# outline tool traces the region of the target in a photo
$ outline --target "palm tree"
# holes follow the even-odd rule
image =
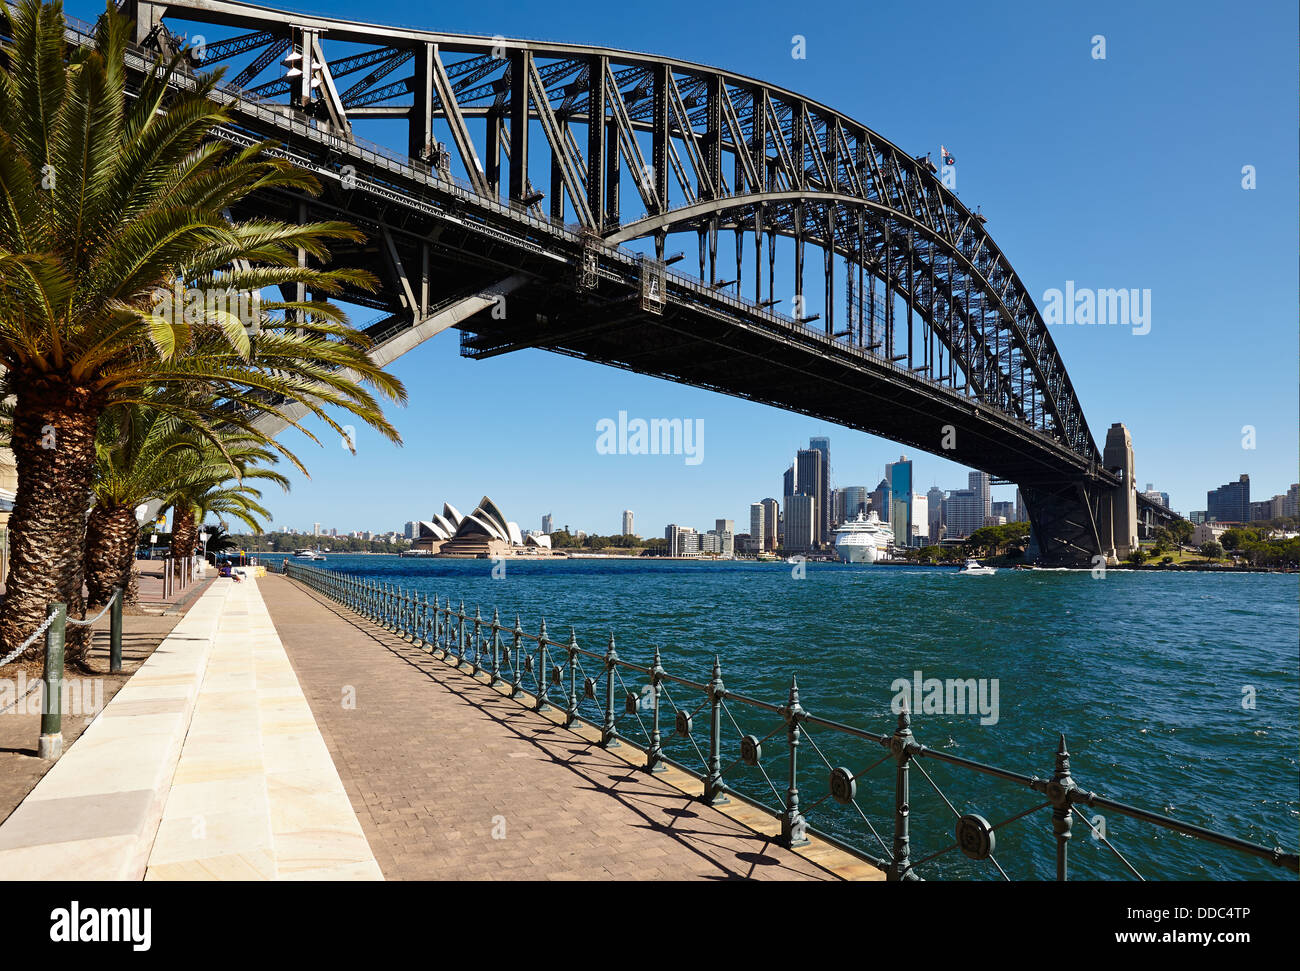
[[[224,147],[207,137],[228,115],[210,96],[218,78],[206,75],[188,87],[172,85],[178,60],[158,64],[128,95],[124,58],[130,25],[109,5],[96,30],[94,49],[67,52],[61,3],[20,0],[16,8],[1,7],[11,39],[0,67],[0,367],[5,370],[0,398],[15,395],[12,436],[20,479],[10,522],[12,565],[0,618],[0,645],[13,646],[41,623],[49,601],[65,601],[74,616],[82,611],[83,550],[100,415],[112,404],[147,401],[154,388],[205,387],[226,404],[215,416],[209,399],[174,398],[164,406],[206,436],[218,420],[246,428],[261,413],[272,412],[301,428],[284,410],[296,404],[344,435],[330,409],[341,409],[400,442],[373,392],[399,402],[406,398],[402,384],[367,358],[368,339],[346,325],[345,314],[325,300],[263,302],[255,354],[244,321],[229,313],[201,313],[197,321],[162,312],[161,295],[177,288],[259,295],[263,288],[302,284],[314,294],[338,294],[344,286],[375,287],[372,275],[352,269],[326,269],[330,241],[363,239],[357,228],[338,222],[291,225],[268,219],[233,221],[228,208],[259,190],[320,191],[313,177],[267,154],[265,144],[237,150]],[[300,250],[319,265],[299,266]]]
[[[85,558],[87,609],[94,612],[108,600],[114,587],[122,586],[128,603],[136,599],[134,562],[138,530],[136,510],[152,498],[167,504],[178,491],[198,483],[218,482],[232,477],[272,479],[287,489],[287,481],[281,474],[255,467],[255,463],[272,464],[278,459],[260,436],[251,436],[236,429],[217,427],[214,441],[196,434],[180,418],[155,406],[163,398],[157,397],[149,405],[114,405],[100,418],[94,491],[95,505],[88,519]]]

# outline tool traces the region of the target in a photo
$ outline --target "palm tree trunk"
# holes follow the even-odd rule
[[[123,587],[124,601],[133,575],[135,544],[138,531],[134,508],[127,506],[109,506],[97,505],[91,513],[87,528],[85,567],[88,611],[97,612],[111,597],[115,587]]]
[[[171,544],[171,555],[173,559],[173,572],[176,577],[180,577],[182,568],[181,563],[183,557],[193,555],[197,533],[194,511],[187,503],[173,507],[173,526]]]
[[[65,602],[69,616],[84,617],[82,589],[85,529],[95,461],[95,435],[102,404],[90,393],[59,376],[47,376],[12,387],[17,396],[12,427],[12,450],[16,458],[19,480],[9,526],[11,537],[11,565],[4,601],[0,609],[0,642],[4,653],[14,649],[45,621],[48,603]],[[65,660],[70,665],[83,666],[90,640],[87,628],[68,627]],[[37,657],[43,649],[43,640],[38,638],[22,657]]]

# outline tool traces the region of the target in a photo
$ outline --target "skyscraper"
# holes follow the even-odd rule
[[[764,543],[762,548],[767,551],[776,549],[779,542],[778,534],[780,515],[780,506],[775,498],[765,498],[762,502],[765,511],[764,516]]]
[[[622,512],[622,535],[627,536],[634,535],[633,525],[634,513],[628,509]]]
[[[795,483],[798,495],[808,496],[814,503],[812,524],[813,528],[812,541],[815,546],[819,546],[827,539],[823,513],[825,472],[823,465],[823,453],[817,449],[798,450],[796,455],[795,470]]]
[[[407,521],[404,526],[404,538],[414,540],[418,533],[418,527],[416,521]]]
[[[715,531],[719,533],[728,532],[734,535],[735,531],[735,525],[734,520],[726,519],[717,519],[715,522]]]
[[[891,501],[891,489],[887,478],[881,480],[876,489],[872,492],[870,497],[871,507],[876,513],[881,522],[889,522]]]
[[[946,536],[952,538],[963,538],[971,535],[974,531],[983,527],[987,518],[991,515],[991,486],[989,476],[981,472],[970,472],[968,476],[969,488],[951,491],[945,503],[945,514]]]
[[[553,532],[553,515],[549,513],[542,516],[541,531],[545,534],[549,534]]]
[[[805,552],[813,548],[815,537],[816,515],[816,497],[811,495],[792,495],[787,501],[785,512],[785,537],[783,543],[784,549],[790,552]]]
[[[895,544],[899,546],[907,546],[911,545],[912,525],[912,500],[913,494],[912,463],[904,456],[900,456],[899,462],[886,464],[886,478],[889,482],[892,497],[890,521],[893,527]]]
[[[930,488],[927,493],[927,512],[928,538],[930,544],[938,544],[943,537],[943,514],[944,492],[935,485]]]
[[[766,532],[765,518],[766,510],[762,501],[750,504],[750,535],[756,549],[761,552],[767,549],[764,543]]]
[[[832,527],[855,519],[860,513],[865,515],[868,507],[868,494],[864,486],[847,486],[833,490],[833,504]]]
[[[1242,474],[1237,482],[1228,483],[1214,490],[1207,492],[1207,520],[1225,522],[1248,522],[1250,514],[1250,481],[1248,475]]]
[[[818,494],[821,523],[821,533],[820,542],[825,542],[829,540],[834,522],[834,511],[832,501],[831,470],[829,452],[829,437],[810,437],[810,449],[818,451],[822,458],[821,462],[822,478],[821,489]]]

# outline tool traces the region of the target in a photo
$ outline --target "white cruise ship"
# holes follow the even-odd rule
[[[859,513],[857,518],[841,525],[835,533],[835,545],[841,559],[849,563],[873,563],[886,554],[888,545],[892,540],[892,534],[886,525],[880,522],[877,512],[873,511],[867,517]]]

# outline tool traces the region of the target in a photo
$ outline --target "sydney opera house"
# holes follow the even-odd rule
[[[546,552],[550,550],[550,537],[545,535],[523,535],[515,522],[507,520],[494,502],[485,495],[471,514],[463,515],[449,503],[444,503],[442,514],[435,514],[432,519],[418,523],[418,535],[413,545],[413,552],[449,557],[478,558]]]

